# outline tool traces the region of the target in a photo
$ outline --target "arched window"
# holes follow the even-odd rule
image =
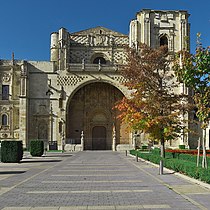
[[[160,46],[162,46],[167,45],[168,47],[168,39],[166,35],[165,35],[161,37],[160,38]]]
[[[97,57],[93,60],[93,64],[100,64],[98,63],[102,64],[106,64],[106,60],[102,57]]]
[[[2,85],[2,100],[9,100],[9,85]]]
[[[6,114],[3,114],[2,117],[2,125],[4,126],[8,125],[8,118]]]

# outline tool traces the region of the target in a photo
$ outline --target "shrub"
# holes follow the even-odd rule
[[[142,150],[144,150],[148,149],[148,146],[146,145],[142,145]]]
[[[179,145],[179,149],[185,149],[185,145]]]
[[[23,148],[22,141],[2,141],[1,144],[1,162],[8,163],[18,163],[22,160],[23,154]]]
[[[155,149],[151,150],[152,154],[156,155],[160,155],[160,149],[158,148],[153,148]]]
[[[37,157],[41,157],[43,155],[44,151],[44,142],[39,140],[31,140],[30,145],[30,154],[33,156]]]

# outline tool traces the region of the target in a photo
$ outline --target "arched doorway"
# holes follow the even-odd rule
[[[67,106],[66,127],[66,143],[80,144],[81,132],[84,131],[84,150],[111,150],[113,142],[113,128],[115,128],[115,132],[116,144],[124,144],[129,143],[129,138],[124,126],[117,117],[119,113],[114,107],[117,101],[123,98],[122,92],[112,85],[106,83],[101,82],[97,82],[86,85],[78,90],[73,96],[69,102]]]
[[[167,46],[168,48],[169,41],[168,43],[168,39],[166,35],[167,34],[163,35],[162,35],[159,40],[160,42],[160,46]]]

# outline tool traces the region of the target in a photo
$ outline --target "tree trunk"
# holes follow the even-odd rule
[[[197,155],[197,168],[199,166],[200,154],[200,142],[201,144],[200,140],[200,136],[198,142],[198,146],[197,150],[198,148]]]
[[[161,141],[161,158],[165,158],[165,145],[164,138],[162,138]]]
[[[202,168],[207,168],[207,164],[206,149],[206,129],[204,129],[203,140],[202,145],[203,143],[202,147],[203,145],[203,153],[202,164]]]
[[[163,158],[165,158],[165,146],[164,142],[165,144],[164,139],[162,136],[161,143],[161,148],[159,149],[161,149],[160,153],[161,151],[160,156],[161,158],[159,168],[159,174],[162,175],[163,175]]]

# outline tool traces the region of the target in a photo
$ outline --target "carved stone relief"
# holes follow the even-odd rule
[[[2,77],[2,81],[3,83],[7,83],[10,82],[11,78],[11,74],[9,73],[4,73]]]
[[[74,86],[79,83],[83,81],[85,79],[89,77],[87,76],[58,76],[57,79],[57,85],[64,86]]]
[[[87,35],[88,39],[87,44],[90,46],[112,46],[114,43],[114,37],[112,36],[102,34],[98,34],[90,35],[91,34]]]

